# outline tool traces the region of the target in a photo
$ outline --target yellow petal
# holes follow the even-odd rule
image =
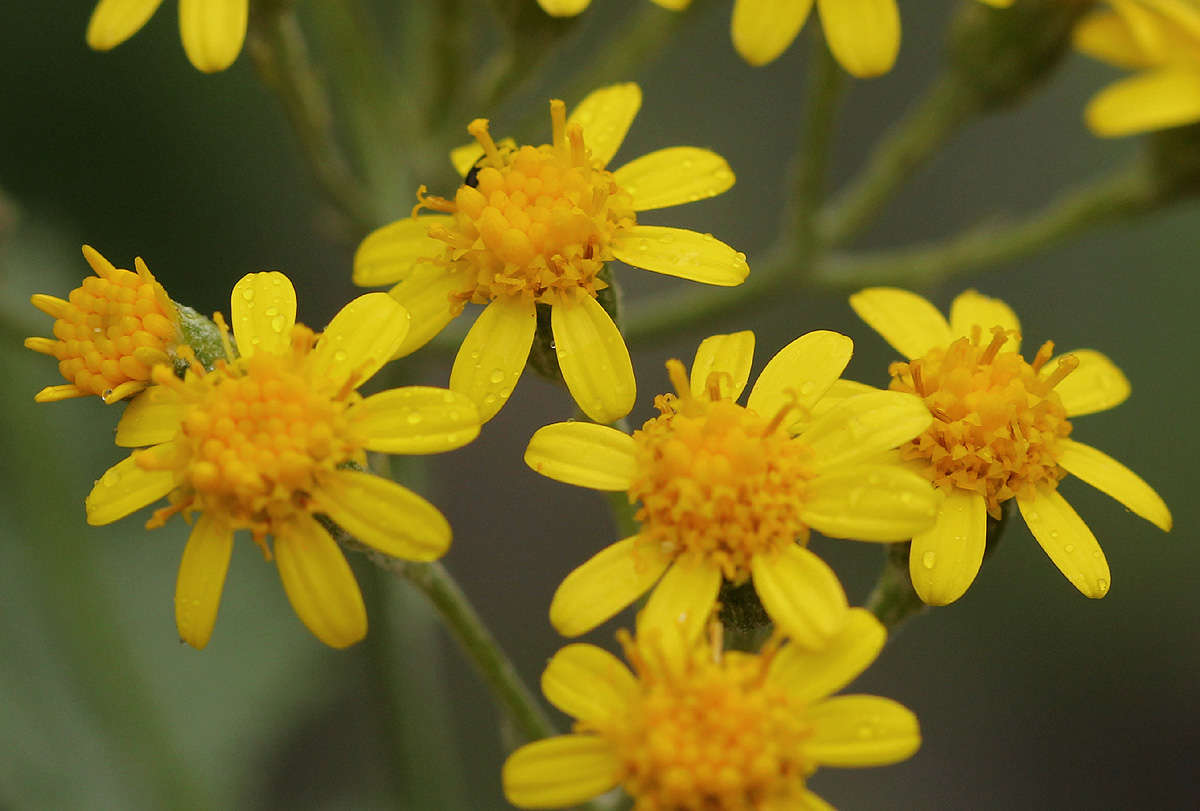
[[[297,301],[293,285],[285,275],[278,271],[247,274],[238,281],[231,294],[231,325],[240,355],[247,358],[260,351],[275,355],[283,354],[290,346],[291,332],[296,320]]]
[[[672,564],[652,592],[645,606],[638,615],[636,625],[638,643],[648,645],[669,662],[680,662],[703,631],[714,608],[722,579],[720,568],[707,560],[683,559]]]
[[[813,735],[803,746],[804,754],[817,764],[841,767],[861,767],[886,765],[907,759],[919,748],[921,740],[918,721],[913,713],[902,705],[890,699],[866,695],[848,695],[831,698],[813,705],[807,712],[807,718],[813,729]]]
[[[179,22],[184,48],[192,64],[201,72],[213,72],[223,70],[231,65],[239,54],[246,35],[248,15],[248,0],[179,0]]]
[[[657,226],[637,225],[629,229],[618,232],[611,245],[615,258],[632,266],[667,275],[719,286],[735,286],[744,281],[750,270],[744,255],[709,234],[701,234],[690,230]]]
[[[176,485],[174,472],[170,470],[144,470],[134,459],[133,454],[107,470],[95,484],[85,501],[87,521],[92,526],[104,525],[124,517],[166,496]]]
[[[175,597],[175,614],[178,632],[182,641],[199,650],[205,648],[209,641],[217,617],[220,600],[233,546],[234,533],[231,528],[205,512],[201,515],[193,528],[184,551],[177,578]]]
[[[929,427],[934,419],[923,401],[914,395],[889,391],[873,391],[844,399],[841,404],[811,424],[798,440],[813,450],[812,464],[815,470],[820,471],[863,461],[911,440]]]
[[[780,350],[768,363],[759,376],[748,397],[747,406],[761,416],[772,418],[783,409],[793,405],[800,406],[794,413],[798,421],[825,395],[845,368],[853,352],[853,341],[846,336],[832,331],[818,330],[802,335]]]
[[[862,394],[882,391],[876,387],[854,381],[839,378],[832,384],[830,388],[809,410],[810,421],[814,421],[824,416],[840,406],[846,399]],[[801,421],[800,425],[808,425],[806,421]],[[794,427],[794,431],[799,432],[799,428]]]
[[[736,333],[712,336],[703,340],[697,350],[691,371],[690,388],[693,395],[699,398],[704,396],[711,378],[716,381],[722,398],[736,401],[740,396],[748,380],[753,360],[755,336],[750,330]]]
[[[274,553],[277,566],[286,594],[297,615],[316,637],[331,647],[344,648],[361,640],[366,635],[367,619],[360,591],[349,566],[340,548],[317,522],[306,513],[297,513],[275,536]]]
[[[450,150],[450,159],[453,166],[460,177],[465,177],[474,165],[485,153],[484,148],[476,140]]]
[[[1124,402],[1131,393],[1130,383],[1118,367],[1102,353],[1087,348],[1070,352],[1079,362],[1078,367],[1057,384],[1054,389],[1059,395],[1069,417],[1075,417],[1107,410]],[[1045,378],[1054,373],[1062,356],[1050,360],[1042,369],[1041,376]]]
[[[1077,589],[1087,597],[1095,599],[1104,597],[1109,591],[1111,578],[1107,561],[1093,533],[1057,490],[1039,487],[1033,496],[1017,499],[1021,513],[1035,538],[1057,567]]]
[[[408,386],[380,392],[367,398],[347,412],[355,431],[367,438],[365,447],[369,450],[402,454],[427,454],[444,452],[466,445],[479,435],[480,421],[476,407],[465,395],[442,388],[419,386]]]
[[[454,361],[449,382],[450,388],[465,395],[475,403],[483,422],[490,420],[506,402],[524,370],[536,329],[536,315],[534,301],[520,298],[497,298],[484,309],[466,336]]]
[[[446,551],[451,541],[451,527],[439,510],[423,498],[397,483],[372,474],[350,470],[336,470],[322,475],[311,496],[314,508],[323,513],[360,541],[391,557],[421,561],[431,561],[441,557]]]
[[[117,426],[115,442],[119,447],[143,447],[167,442],[173,439],[180,430],[184,409],[176,392],[156,386],[145,391],[128,404]]]
[[[515,806],[533,809],[570,807],[604,793],[616,785],[620,775],[621,765],[607,741],[598,735],[586,734],[572,734],[550,738],[525,745],[508,757],[502,769],[502,781],[505,798]]]
[[[850,608],[841,630],[816,649],[809,649],[795,644],[787,645],[772,659],[768,677],[773,683],[785,687],[791,695],[804,702],[810,703],[836,692],[862,673],[875,659],[883,648],[887,634],[882,624],[870,612],[860,608]]]
[[[371,377],[387,362],[393,358],[409,330],[410,315],[395,299],[384,292],[361,295],[344,306],[334,317],[320,337],[313,351],[308,357],[308,368],[314,382],[333,390],[339,389],[348,381],[356,388]]]
[[[935,523],[930,529],[914,535],[910,552],[909,567],[911,581],[916,592],[926,604],[940,606],[949,604],[961,597],[973,582],[981,565],[985,548],[987,520],[985,499],[977,493],[955,489],[944,491],[944,500]]]
[[[902,289],[880,287],[865,289],[850,296],[850,304],[857,314],[903,356],[909,359],[920,357],[936,346],[947,346],[954,338],[950,326],[934,306],[921,296]]]
[[[550,608],[550,620],[555,629],[564,636],[576,636],[591,630],[623,609],[639,597],[656,582],[671,561],[667,556],[655,554],[654,550],[637,546],[637,536],[610,545],[571,572],[555,592]]]
[[[433,260],[440,258],[446,251],[446,244],[430,237],[428,233],[430,225],[450,223],[452,218],[445,215],[423,215],[399,220],[374,231],[361,242],[354,255],[352,277],[354,284],[365,287],[394,284],[408,277],[416,267],[429,264]]]
[[[105,51],[119,45],[139,30],[149,20],[163,0],[101,0],[93,11],[87,28],[86,39],[88,46],[95,50]]]
[[[410,330],[395,353],[395,357],[403,357],[421,348],[440,332],[454,318],[461,313],[463,306],[462,299],[453,298],[467,286],[463,275],[436,265],[418,265],[409,276],[389,291],[390,295],[399,302],[410,315]]]
[[[1138,475],[1113,458],[1088,445],[1067,439],[1060,439],[1057,462],[1070,473],[1112,497],[1132,511],[1165,531],[1171,531],[1173,521],[1170,512],[1162,498]]]
[[[810,12],[814,0],[735,0],[731,25],[731,33],[734,46],[739,55],[752,66],[762,66],[776,59],[794,40]]]
[[[901,31],[899,12],[895,0],[818,0],[817,4],[828,45],[838,62],[850,73],[859,78],[868,78],[880,75],[890,70],[896,59],[900,47]]]
[[[832,470],[819,475],[808,484],[802,518],[810,526],[828,537],[845,538],[868,541],[898,541],[908,539],[931,526],[936,518],[940,497],[926,478],[897,466],[878,464],[866,464]]]
[[[693,0],[651,0],[657,5],[665,9],[675,11],[680,11],[686,9]]]
[[[1111,84],[1093,97],[1085,109],[1085,119],[1089,127],[1095,134],[1106,137],[1117,137],[1190,124],[1200,120],[1200,69],[1185,67],[1171,67],[1137,75]]]
[[[844,628],[848,618],[848,605],[844,590],[834,571],[812,551],[795,544],[790,544],[779,552],[754,555],[751,560],[751,570],[755,589],[765,609],[776,625],[798,644],[808,648],[819,649]]]
[[[725,159],[710,150],[693,147],[674,147],[659,150],[641,157],[613,172],[616,183],[633,197],[634,211],[644,211],[679,205],[716,196],[729,189],[735,183],[735,176]]]
[[[641,89],[637,84],[630,82],[600,88],[588,94],[571,113],[568,119],[568,126],[577,122],[582,128],[585,144],[590,151],[592,162],[601,168],[607,165],[619,148],[640,108],[642,97]]]
[[[591,0],[538,0],[539,5],[548,15],[556,17],[566,17],[578,15],[589,5]]]
[[[1020,324],[1018,318],[1008,305],[999,299],[986,296],[969,289],[956,297],[951,305],[950,316],[951,329],[955,337],[971,337],[975,326],[979,327],[984,345],[990,340],[990,332],[992,328],[998,326],[1015,333],[1004,346],[1005,350],[1020,351]]]
[[[1157,62],[1133,34],[1126,20],[1120,15],[1108,9],[1091,12],[1072,28],[1072,43],[1077,50],[1094,58],[1126,69],[1142,69],[1154,66]]]
[[[531,438],[524,456],[526,464],[541,475],[566,483],[598,490],[615,491],[629,490],[636,472],[635,443],[631,436],[610,426],[584,422],[563,422],[542,427]]]
[[[586,644],[571,644],[559,650],[551,659],[541,677],[542,691],[551,704],[577,720],[592,722],[603,721],[621,712],[638,693],[638,684],[632,673],[617,657],[597,646]]]
[[[825,801],[817,795],[806,788],[800,790],[798,795],[793,802],[797,803],[794,811],[836,811],[835,807]],[[781,805],[776,808],[768,806],[765,811],[792,811],[792,805]]]
[[[574,400],[589,418],[599,423],[611,423],[627,415],[632,408],[636,398],[636,382],[629,353],[621,333],[606,311],[594,298],[587,296],[574,303],[561,302],[551,305],[551,324],[557,359],[565,382]]]

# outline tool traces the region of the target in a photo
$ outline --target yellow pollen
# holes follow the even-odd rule
[[[638,543],[678,557],[714,561],[730,582],[743,582],[748,575],[752,556],[778,549],[796,541],[807,542],[808,528],[800,517],[806,484],[813,475],[808,448],[783,431],[784,415],[791,405],[769,420],[728,399],[721,399],[717,387],[706,386],[703,397],[692,397],[683,364],[674,359],[667,364],[669,375],[679,394],[659,396],[654,403],[661,413],[634,433],[637,472],[629,492],[630,500],[642,502],[636,517],[642,526]]]
[[[613,257],[611,243],[616,233],[637,224],[631,197],[617,185],[612,173],[594,166],[579,124],[567,124],[564,104],[557,100],[551,102],[552,144],[536,146],[497,145],[490,134],[487,119],[474,119],[467,129],[484,150],[473,185],[461,185],[452,199],[427,196],[423,186],[418,192],[418,207],[453,215],[449,223],[431,226],[428,235],[446,245],[443,255],[431,259],[464,274],[464,289],[453,297],[451,307],[460,307],[465,300],[484,304],[500,296],[519,296],[550,304],[593,296],[607,285],[596,276]]]
[[[1011,335],[997,326],[985,346],[980,330],[945,347],[935,348],[922,358],[891,365],[891,389],[920,395],[936,419],[928,430],[901,448],[904,459],[922,462],[925,474],[941,488],[955,487],[984,496],[989,514],[999,518],[1001,503],[1017,495],[1030,494],[1037,485],[1055,487],[1065,474],[1056,462],[1060,439],[1069,435],[1072,427],[1054,387],[1079,364],[1077,359],[1068,355],[1050,375],[1043,377],[1038,374],[1054,351],[1049,341],[1039,349],[1031,365],[1017,352],[1003,350]]]

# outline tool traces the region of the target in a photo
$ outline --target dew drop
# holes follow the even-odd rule
[[[413,412],[408,415],[406,419],[407,423],[414,426],[419,424],[424,420],[421,414],[417,412]]]
[[[809,396],[815,389],[815,384],[811,381],[804,381],[799,387],[798,391],[801,396]]]
[[[278,308],[274,306],[269,306],[263,313],[268,317],[273,317],[279,314]]]
[[[936,553],[931,550],[922,554],[922,564],[927,569],[933,569],[936,563],[937,559]]]
[[[334,352],[333,358],[336,362],[340,363],[345,362],[348,356],[344,350],[340,349]]]
[[[499,384],[504,380],[505,376],[503,370],[496,368],[490,373],[489,380],[492,384]]]
[[[1109,588],[1109,584],[1107,580],[1103,578],[1099,578],[1096,582],[1096,586],[1098,591],[1103,594],[1107,592]]]
[[[249,302],[254,299],[254,290],[249,287],[242,289],[242,296],[245,301]]]
[[[283,330],[285,325],[285,318],[281,315],[277,315],[272,319],[271,326],[273,331],[280,334]]]
[[[1069,554],[1073,553],[1076,548],[1074,544],[1065,544],[1064,551]]]

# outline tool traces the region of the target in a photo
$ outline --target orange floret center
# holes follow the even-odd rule
[[[279,355],[263,352],[233,361],[218,361],[210,373],[195,365],[183,381],[166,372],[155,374],[155,382],[174,388],[184,402],[180,438],[173,444],[139,452],[137,459],[145,469],[174,468],[180,472],[180,487],[172,496],[172,505],[156,513],[149,525],[158,526],[174,512],[198,510],[220,516],[236,528],[250,528],[259,541],[278,522],[299,511],[308,511],[309,497],[321,475],[350,460],[362,461],[363,439],[355,433],[345,412],[362,398],[348,386],[333,396],[319,390],[304,372],[304,361],[314,344],[314,333],[302,324],[292,327],[291,350]]]
[[[447,244],[440,262],[464,274],[465,288],[457,300],[485,303],[502,296],[527,296],[541,303],[553,304],[595,294],[607,285],[596,276],[612,256],[611,243],[615,234],[636,224],[631,197],[616,184],[612,173],[594,165],[578,124],[567,125],[564,104],[557,100],[550,102],[554,143],[540,146],[498,147],[490,136],[486,119],[477,119],[467,128],[486,152],[467,183],[459,187],[453,200],[426,196],[418,191],[419,206],[453,215],[450,224],[431,226],[430,236]]]
[[[726,579],[740,583],[748,577],[752,557],[808,538],[808,528],[801,518],[805,485],[812,475],[809,449],[783,430],[785,412],[768,419],[721,396],[719,373],[714,373],[703,397],[692,397],[683,364],[673,359],[667,365],[678,394],[659,396],[654,403],[661,413],[632,435],[636,444],[637,472],[629,492],[629,499],[642,502],[636,516],[642,527],[638,542],[676,556],[702,558],[719,564]]]
[[[978,327],[970,338],[961,338],[946,347],[935,348],[920,359],[892,364],[890,389],[920,395],[936,419],[928,430],[901,448],[904,459],[921,462],[924,473],[940,488],[954,487],[984,496],[989,514],[998,519],[1001,504],[1015,496],[1030,495],[1039,484],[1054,488],[1065,474],[1056,461],[1061,440],[1073,429],[1054,386],[1077,366],[1076,358],[1067,355],[1049,375],[1041,372],[1053,351],[1053,343],[1043,344],[1031,364],[1015,351],[1002,351],[1011,336],[1000,327],[994,327],[986,344]]]
[[[813,767],[802,758],[803,744],[812,732],[804,717],[805,706],[766,678],[772,652],[760,655],[727,653],[697,647],[683,663],[658,662],[639,652],[627,636],[623,641],[642,688],[626,712],[598,724],[579,724],[581,731],[593,729],[609,741],[621,765],[621,784],[635,801],[634,811],[744,811],[791,806],[780,804],[796,799]]]

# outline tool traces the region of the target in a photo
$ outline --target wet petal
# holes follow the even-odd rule
[[[797,411],[797,420],[826,394],[845,368],[853,352],[853,342],[849,337],[835,332],[819,330],[802,335],[780,350],[768,363],[759,376],[748,397],[747,406],[761,416],[772,418],[782,409],[794,404],[800,407]]]
[[[524,456],[526,464],[540,474],[561,482],[598,490],[615,491],[629,490],[636,472],[635,443],[631,436],[609,426],[583,422],[563,422],[545,426],[538,430],[531,439]]]
[[[750,561],[755,590],[768,614],[782,630],[798,644],[808,648],[820,648],[846,625],[849,607],[844,590],[834,571],[820,558],[808,549],[791,543],[776,554],[757,554]]]
[[[1087,597],[1095,599],[1104,597],[1109,591],[1111,578],[1107,561],[1093,533],[1057,490],[1039,487],[1033,497],[1017,497],[1020,511],[1035,538],[1057,567],[1077,589]]]
[[[577,404],[590,419],[600,423],[614,422],[628,414],[635,402],[636,384],[631,360],[621,332],[604,309],[594,298],[587,296],[574,303],[561,302],[551,305],[551,323],[556,355],[566,385]]]
[[[598,89],[587,95],[571,113],[567,122],[568,126],[577,122],[582,128],[585,144],[590,151],[593,163],[603,169],[617,152],[640,108],[642,97],[641,89],[636,83],[628,82]]]
[[[852,681],[872,663],[883,648],[887,634],[882,624],[870,612],[860,608],[850,608],[841,630],[814,650],[795,644],[786,645],[771,662],[768,678],[775,684],[785,687],[791,695],[808,704],[833,693]]]
[[[813,728],[813,735],[803,746],[804,754],[817,764],[840,767],[860,767],[886,765],[907,759],[919,748],[921,740],[918,721],[913,713],[901,704],[890,699],[866,695],[846,695],[828,699],[809,707],[807,719]]]
[[[577,636],[599,625],[632,603],[655,583],[670,563],[670,558],[638,544],[635,536],[610,545],[571,572],[555,592],[550,608],[550,620],[555,629],[564,636]]]
[[[393,284],[407,278],[414,269],[442,256],[446,249],[446,244],[428,236],[429,225],[450,223],[452,218],[445,215],[422,215],[399,220],[375,230],[362,241],[355,252],[353,263],[353,282],[357,285],[366,287]]]
[[[944,500],[935,523],[930,529],[914,535],[910,552],[909,569],[914,589],[927,605],[948,605],[961,597],[974,581],[981,565],[985,548],[987,520],[985,499],[977,493],[954,489],[944,492]]]
[[[669,662],[682,662],[686,652],[701,634],[714,608],[722,579],[720,568],[708,561],[685,558],[672,564],[652,592],[645,606],[637,617],[636,634],[639,644],[647,643]]]
[[[572,806],[604,793],[618,784],[621,766],[609,743],[597,734],[573,734],[554,737],[525,745],[508,757],[502,769],[503,790],[509,802],[523,808],[562,808]]]
[[[613,172],[616,183],[633,197],[634,211],[644,211],[679,205],[716,196],[729,189],[735,182],[734,174],[723,157],[707,149],[685,146],[662,149],[636,159]]]
[[[865,289],[850,296],[850,304],[858,315],[904,357],[910,359],[920,357],[936,346],[945,346],[952,342],[954,336],[946,320],[931,303],[919,295],[897,288],[878,287]]]
[[[690,230],[666,227],[637,225],[629,229],[618,232],[611,245],[615,258],[632,266],[667,275],[719,286],[734,286],[743,282],[750,271],[745,256],[709,234],[701,234]]]
[[[365,636],[367,628],[366,612],[357,583],[341,549],[315,520],[306,513],[297,513],[275,536],[274,553],[277,566],[286,594],[297,615],[314,635],[324,643],[335,648],[344,648],[359,641]]]
[[[848,398],[862,394],[881,391],[876,387],[854,381],[839,378],[832,384],[830,388],[810,409],[811,420],[819,419],[839,407]],[[793,425],[792,431],[799,433],[801,427],[806,425],[806,421],[802,421],[797,425]]]
[[[1103,354],[1094,350],[1083,349],[1067,353],[1074,356],[1079,362],[1078,367],[1057,384],[1054,389],[1059,395],[1069,417],[1075,417],[1107,410],[1120,404],[1128,398],[1131,392],[1130,382],[1117,366]],[[1044,378],[1054,373],[1063,355],[1052,359],[1043,366],[1040,375]]]
[[[614,655],[594,645],[576,643],[562,648],[552,657],[541,677],[541,688],[548,701],[561,711],[579,720],[592,722],[603,721],[621,712],[637,694],[639,689],[637,682],[630,670]]]
[[[119,45],[139,30],[149,20],[163,0],[101,0],[93,11],[87,28],[86,39],[88,46],[96,50],[105,51]]]
[[[179,23],[184,48],[192,64],[199,70],[205,72],[216,72],[229,67],[236,59],[242,47],[246,35],[248,16],[248,0],[179,0]]]
[[[450,378],[450,388],[466,395],[476,404],[481,420],[488,421],[501,409],[515,387],[525,367],[536,328],[536,313],[533,301],[520,298],[497,298],[485,308],[465,337],[454,362]]]
[[[479,434],[481,421],[474,403],[465,395],[442,388],[419,386],[407,386],[381,392],[365,399],[347,412],[355,431],[367,438],[365,447],[369,450],[402,454],[428,454],[449,451],[469,443]]]
[[[926,478],[897,466],[878,464],[865,464],[837,469],[819,475],[808,484],[802,519],[814,529],[829,537],[874,541],[895,541],[906,540],[931,526],[935,520],[941,497]]]
[[[748,64],[755,66],[762,66],[776,59],[793,42],[810,12],[814,0],[735,0],[731,25],[731,34],[735,49]]]
[[[175,615],[180,639],[200,651],[208,644],[217,617],[220,599],[232,552],[234,535],[233,529],[206,513],[200,516],[191,532],[180,564],[175,591]]]
[[[185,410],[177,394],[169,389],[156,386],[147,390],[132,400],[126,408],[117,427],[115,442],[119,447],[144,447],[170,441],[179,433]]]
[[[1070,473],[1112,497],[1132,511],[1165,531],[1170,531],[1172,527],[1172,517],[1164,501],[1141,477],[1116,460],[1091,446],[1064,438],[1059,440],[1057,462]]]
[[[901,31],[899,12],[895,0],[818,0],[817,4],[828,45],[838,62],[850,73],[859,78],[875,77],[889,71],[895,62],[900,47]]]
[[[88,524],[95,526],[111,523],[132,513],[166,496],[176,486],[175,473],[171,470],[143,470],[132,454],[105,472],[95,484],[85,501],[85,506]]]
[[[1106,137],[1117,137],[1189,124],[1200,120],[1200,69],[1171,67],[1142,73],[1109,85],[1094,96],[1085,109],[1085,119],[1089,127],[1095,134]]]
[[[864,461],[882,452],[896,447],[916,437],[932,423],[933,417],[922,400],[914,395],[889,391],[873,391],[845,399],[841,404],[810,425],[798,439],[813,450],[812,465],[819,471]]]
[[[326,515],[361,542],[391,557],[421,561],[434,561],[445,553],[451,541],[451,527],[438,509],[423,498],[397,483],[373,474],[349,470],[337,470],[322,475],[311,495],[314,508]]]
[[[247,274],[238,281],[231,294],[231,327],[241,357],[249,357],[259,351],[275,355],[281,354],[289,348],[292,328],[296,321],[297,300],[293,285],[285,275],[276,271]]]
[[[690,374],[690,388],[693,395],[699,398],[705,395],[711,377],[715,374],[721,397],[736,401],[740,396],[748,380],[753,360],[755,337],[752,331],[744,331],[736,333],[712,336],[703,340],[697,350]]]
[[[356,388],[371,377],[387,362],[393,358],[409,330],[409,313],[386,293],[368,293],[351,301],[338,312],[322,334],[308,359],[308,371],[315,383],[336,391],[347,383]]]
[[[974,327],[979,326],[984,344],[989,342],[991,329],[997,326],[1014,333],[1004,346],[1005,350],[1020,351],[1020,324],[1018,318],[1008,305],[1000,299],[988,297],[973,290],[968,290],[956,297],[951,305],[950,318],[951,329],[956,337],[971,337]]]
[[[462,300],[454,297],[465,289],[464,276],[437,265],[418,265],[407,278],[391,289],[389,293],[410,314],[410,329],[404,340],[395,352],[394,357],[403,357],[423,347],[453,319],[460,314],[463,308]]]

